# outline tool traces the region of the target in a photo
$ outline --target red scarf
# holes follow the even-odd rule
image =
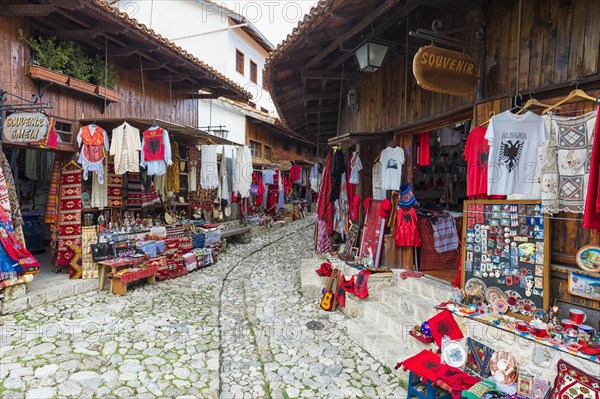
[[[317,206],[317,214],[320,219],[326,222],[327,228],[327,234],[330,236],[333,230],[334,203],[329,201],[332,187],[331,172],[331,154],[329,154],[327,158],[322,177]]]

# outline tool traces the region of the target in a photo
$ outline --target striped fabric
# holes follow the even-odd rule
[[[438,253],[442,253],[458,249],[459,244],[458,235],[454,218],[451,215],[441,214],[436,216],[432,217],[431,222],[433,230],[434,243],[434,247]]]
[[[81,239],[82,228],[81,223],[82,170],[75,163],[70,163],[63,168],[61,174],[61,183],[60,206],[58,253],[57,264],[61,266],[68,266],[70,270],[70,278],[75,279],[81,278],[81,251],[76,251],[73,249],[80,249],[82,244]]]

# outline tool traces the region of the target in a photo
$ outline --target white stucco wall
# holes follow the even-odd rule
[[[227,139],[242,145],[245,144],[245,137],[246,121],[245,116],[225,108],[221,106],[217,100],[213,100],[212,111],[211,110],[210,100],[199,100],[199,127],[224,125],[229,132],[227,138]],[[210,116],[212,112],[212,117]]]

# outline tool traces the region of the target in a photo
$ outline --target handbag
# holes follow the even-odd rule
[[[91,244],[92,258],[94,262],[98,262],[114,258],[115,256],[114,250],[113,246],[109,243],[99,243],[95,244]]]

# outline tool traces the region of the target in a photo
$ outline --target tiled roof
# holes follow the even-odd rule
[[[195,64],[206,73],[211,78],[215,80],[220,81],[231,90],[237,92],[238,96],[249,99],[253,96],[239,85],[193,55],[169,40],[165,38],[144,24],[131,17],[126,13],[121,11],[114,7],[107,0],[90,0],[90,3],[110,13],[124,21],[126,23],[167,47],[179,55],[184,57]]]
[[[344,3],[344,0],[321,0],[309,11],[293,30],[277,47],[270,55],[266,62],[268,66],[275,60],[277,59],[290,47],[306,32],[313,30],[324,22],[328,16]]]

